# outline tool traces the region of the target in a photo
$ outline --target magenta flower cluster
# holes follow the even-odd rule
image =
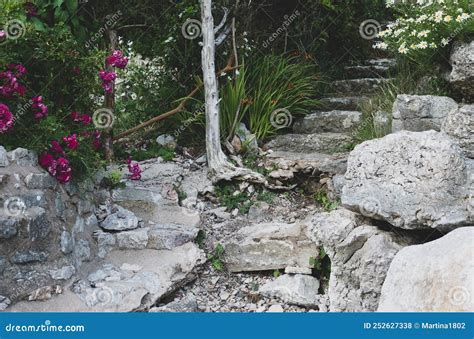
[[[106,62],[107,64],[120,69],[124,69],[127,65],[129,60],[128,58],[123,56],[123,52],[119,50],[115,50],[112,54],[106,58]]]
[[[142,171],[138,163],[137,162],[133,162],[131,157],[129,157],[127,161],[129,173],[129,178],[132,180],[140,180]]]
[[[34,111],[34,115],[37,120],[40,120],[47,116],[48,112],[48,107],[43,103],[43,99],[42,96],[36,96],[31,99],[33,103],[32,107]]]
[[[44,168],[61,183],[66,183],[70,181],[72,177],[72,169],[70,165],[69,160],[65,157],[65,153],[58,141],[52,141],[51,146],[48,153],[44,153],[40,155],[38,161],[40,165]]]
[[[121,69],[123,69],[127,66],[129,59],[123,56],[123,52],[119,50],[115,50],[113,53],[106,58],[106,63],[107,65]],[[116,72],[108,72],[104,70],[99,70],[99,76],[102,81],[102,86],[106,93],[112,93],[113,89],[113,85],[117,77]]]
[[[8,106],[4,104],[0,103],[0,133],[4,133],[8,131],[9,129],[13,127],[14,121],[12,113],[10,111]]]
[[[115,72],[109,72],[102,70],[99,72],[99,76],[102,81],[102,86],[107,93],[112,93],[113,89],[113,85],[117,75]]]
[[[0,95],[9,98],[13,97],[16,93],[19,96],[24,96],[26,90],[25,86],[24,86],[19,83],[19,79],[26,73],[26,69],[23,65],[17,64],[11,64],[6,71],[0,72]]]

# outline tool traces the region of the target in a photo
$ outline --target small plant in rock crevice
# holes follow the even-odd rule
[[[216,246],[208,255],[207,257],[210,261],[213,268],[217,271],[221,271],[224,269],[224,265],[222,260],[225,250],[223,246],[219,242]]]
[[[331,201],[328,196],[326,191],[322,190],[318,190],[314,195],[314,200],[321,205],[326,211],[330,211],[335,209],[338,207],[338,203],[334,201]]]
[[[321,284],[320,289],[320,293],[324,293],[324,289],[328,282],[330,277],[331,269],[331,263],[329,258],[323,247],[319,247],[319,253],[315,256],[309,258],[309,264],[313,269],[313,274],[320,280]]]

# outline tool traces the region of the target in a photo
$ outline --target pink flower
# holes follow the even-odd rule
[[[6,132],[13,127],[14,121],[12,113],[9,111],[9,107],[7,105],[0,103],[0,133],[4,133]]]
[[[138,163],[136,161],[134,164],[130,156],[128,160],[127,161],[128,167],[129,173],[130,171],[129,178],[132,180],[140,180],[141,178],[141,174],[142,172],[140,167]]]
[[[72,177],[72,170],[71,168],[68,160],[64,158],[58,158],[56,162],[56,166],[55,171],[56,169],[56,174],[55,176],[60,183],[66,183],[70,181]]]
[[[36,5],[33,3],[29,1],[24,4],[24,7],[28,18],[29,18],[38,16],[37,9]]]
[[[11,71],[6,71],[4,72],[0,72],[0,79],[5,79],[2,86],[0,86],[0,94],[6,97],[12,97],[15,93],[21,96],[25,95],[25,87],[19,83],[16,75]]]
[[[126,57],[124,57],[122,51],[118,50],[115,50],[112,54],[106,58],[106,62],[107,64],[118,68],[123,69],[127,66],[129,59]]]
[[[99,76],[102,81],[102,86],[107,93],[112,93],[113,89],[113,85],[115,80],[117,76],[115,72],[109,72],[102,70],[100,71],[99,72]]]
[[[43,104],[43,100],[42,96],[36,96],[31,99],[33,103],[32,106],[33,109],[37,111],[34,112],[35,119],[39,120],[47,116],[48,111],[48,107],[47,106]]]
[[[51,146],[50,151],[58,155],[62,155],[64,154],[64,150],[63,149],[59,143],[58,141],[54,140],[52,141],[51,142]]]
[[[88,125],[92,123],[92,117],[86,114],[85,114],[81,116],[81,120],[84,125]]]
[[[74,112],[76,111],[72,112],[71,111],[70,117],[71,115],[71,119],[75,122],[77,122],[81,121],[81,114],[78,112]]]
[[[27,73],[27,71],[25,67],[21,64],[10,64],[9,66],[9,70],[13,71],[17,77],[20,77]]]
[[[77,139],[77,135],[76,134],[72,134],[72,135],[65,137],[63,137],[63,141],[66,143],[68,148],[72,150],[78,149],[77,148],[79,144],[79,143]]]
[[[44,168],[49,168],[53,163],[55,161],[53,156],[51,154],[47,153],[43,153],[39,156],[38,163]]]

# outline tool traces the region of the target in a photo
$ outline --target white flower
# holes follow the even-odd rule
[[[447,22],[451,22],[452,20],[452,16],[448,15],[444,17],[444,21]]]
[[[422,49],[426,49],[428,47],[428,43],[425,41],[423,41],[418,44],[418,48]]]
[[[440,9],[440,11],[435,12],[434,20],[436,23],[440,23],[442,21],[444,13]]]
[[[424,30],[418,33],[418,37],[427,37],[430,32],[429,30]]]
[[[407,54],[408,50],[406,47],[406,45],[404,42],[399,48],[399,50],[398,48],[399,53],[403,54]]]
[[[449,39],[443,38],[441,41],[441,46],[443,47],[449,44]]]
[[[137,94],[135,93],[131,93],[131,96],[132,100],[136,100],[137,98]]]

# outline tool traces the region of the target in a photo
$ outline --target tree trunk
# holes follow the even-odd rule
[[[203,77],[205,96],[206,124],[206,142],[207,160],[211,175],[214,176],[220,172],[232,166],[228,161],[221,147],[219,109],[219,100],[218,87],[215,70],[215,43],[214,22],[212,12],[212,0],[201,0],[202,28],[203,41],[202,56],[202,61]]]

